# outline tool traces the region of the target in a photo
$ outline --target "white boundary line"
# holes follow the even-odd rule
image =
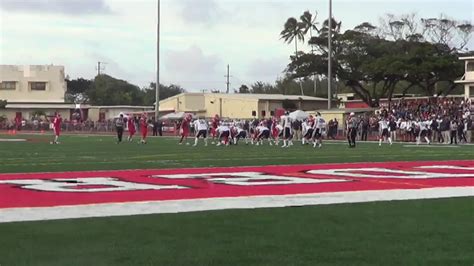
[[[361,191],[303,194],[268,196],[258,196],[227,198],[216,198],[139,202],[117,203],[49,207],[31,208],[18,208],[0,209],[0,223],[27,221],[52,220],[63,219],[118,216],[174,213],[232,209],[244,209],[267,208],[295,206],[317,205],[382,201],[403,200],[426,199],[460,197],[474,197],[474,186],[469,187],[456,187],[386,190]]]
[[[399,163],[420,163],[424,164],[431,163],[444,163],[442,164],[453,162],[474,162],[474,160],[469,159],[463,160],[439,160],[435,161],[431,159],[429,160],[407,161],[388,161],[366,162],[363,161],[359,162],[326,163],[319,163],[297,164],[280,164],[258,165],[232,166],[217,166],[203,167],[159,168],[124,169],[102,170],[83,170],[67,171],[25,172],[12,172],[0,173],[0,177],[7,175],[25,175],[52,174],[75,173],[97,173],[120,172],[126,172],[149,171],[156,171],[179,170],[185,169],[188,170],[206,170],[220,168],[222,169],[227,168],[251,168],[280,167],[305,166],[311,166],[332,165],[339,166],[337,165],[345,166],[367,164]]]

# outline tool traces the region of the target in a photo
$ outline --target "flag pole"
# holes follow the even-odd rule
[[[156,61],[156,79],[155,100],[155,120],[158,120],[159,116],[159,101],[160,99],[159,94],[160,74],[160,0],[157,0],[157,46],[156,50],[157,54]]]
[[[328,110],[331,109],[331,98],[332,78],[332,0],[329,0],[329,11],[328,32]]]

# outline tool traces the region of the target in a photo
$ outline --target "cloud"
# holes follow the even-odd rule
[[[253,79],[258,80],[270,82],[274,82],[279,75],[283,72],[285,68],[288,63],[287,58],[281,57],[282,58],[261,59],[257,59],[249,63],[247,75]]]
[[[109,6],[102,0],[0,0],[0,9],[13,12],[44,13],[52,13],[70,15],[80,15],[103,14],[107,14],[111,13]]]
[[[214,21],[217,17],[219,13],[223,13],[219,6],[215,0],[179,0],[177,3],[179,7],[179,12],[183,20],[187,22],[194,23],[201,23],[206,24]]]
[[[168,51],[164,54],[163,71],[167,82],[178,84],[189,90],[196,90],[222,88],[224,84],[225,65],[217,55],[206,55],[199,46],[192,46],[184,50],[174,51]],[[221,67],[222,71],[216,70]]]

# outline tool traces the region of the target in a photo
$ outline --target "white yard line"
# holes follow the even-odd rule
[[[474,187],[466,187],[427,188],[419,189],[389,190],[322,193],[269,196],[258,196],[227,198],[217,198],[140,202],[98,204],[86,205],[31,208],[20,208],[0,209],[0,223],[11,222],[67,219],[76,218],[122,216],[152,214],[176,213],[230,209],[244,209],[267,208],[297,206],[318,205],[383,201],[426,199],[460,197],[474,197]]]
[[[414,148],[460,148],[460,146],[447,146],[435,145],[437,146],[433,145],[425,145],[427,144],[418,145],[412,144],[414,145],[403,145],[403,147]]]

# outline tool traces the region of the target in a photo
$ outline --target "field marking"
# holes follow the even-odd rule
[[[24,139],[8,139],[0,138],[0,142],[25,142],[28,140]]]
[[[450,146],[434,145],[427,145],[425,144],[421,145],[417,145],[414,144],[410,145],[403,145],[403,147],[414,148],[460,148],[460,146]]]
[[[345,192],[300,194],[293,195],[259,196],[228,198],[215,198],[184,200],[154,201],[146,202],[114,203],[68,206],[31,208],[20,208],[0,209],[0,223],[12,222],[50,220],[80,218],[120,216],[155,214],[175,213],[232,209],[247,209],[319,205],[387,201],[463,197],[474,197],[474,187],[446,187],[444,188],[432,188],[365,191]]]
[[[33,175],[40,174],[68,173],[85,172],[83,170],[73,170],[69,171],[47,171],[25,172],[8,172],[0,173],[0,175],[15,174]],[[301,163],[296,165],[305,166],[309,166],[321,164],[328,165],[342,165],[346,166],[355,165],[362,163],[362,161],[357,161],[353,162],[345,162],[341,163],[333,162],[311,163]],[[156,168],[134,169],[124,168],[126,169],[114,169],[117,171],[126,172],[130,171],[157,170],[178,170],[183,168],[181,167],[172,168],[168,167],[169,168]],[[439,160],[435,161],[427,160],[420,160],[417,162],[430,163],[447,163],[455,161],[456,162],[473,162],[473,159],[467,159],[463,160]],[[219,168],[227,166],[215,166],[211,165],[206,167],[201,166],[195,167],[187,167],[190,169],[197,170],[202,169]],[[263,167],[294,166],[296,164],[269,164],[267,165],[259,165]],[[85,170],[88,172],[94,173],[109,172],[112,170],[108,169],[100,169],[98,170]],[[244,168],[256,166],[257,165],[237,165],[235,166],[228,166],[226,167],[239,168]],[[412,163],[415,161],[400,160],[402,161],[392,161],[392,163]],[[375,163],[383,163],[383,161],[376,161]],[[45,163],[41,163],[41,165],[50,165]],[[408,156],[403,155],[399,155],[405,158]],[[470,154],[460,154],[463,155],[472,155]],[[286,159],[290,159],[292,158],[284,157]],[[438,157],[439,155],[433,156]],[[59,163],[62,164],[67,164],[65,163]]]
[[[21,163],[1,163],[0,161],[0,166],[26,166],[24,165],[33,166],[68,165],[88,165],[111,164],[116,164],[121,163],[134,162],[127,159],[120,158],[116,160],[97,161],[69,162],[57,162]],[[162,160],[156,160],[140,161],[149,164],[163,164],[187,162],[197,162],[220,161],[235,161],[235,158],[207,158],[201,159],[194,158],[190,159],[184,159]],[[288,158],[288,156],[282,156],[278,157],[272,156],[274,157],[250,157],[240,158],[237,160],[250,161],[273,160],[279,160],[283,159],[288,160],[298,160],[301,158]],[[406,155],[396,154],[380,154],[373,157],[379,158],[381,157],[386,158],[408,157]],[[424,154],[423,157],[446,157],[446,154]],[[369,156],[361,154],[362,155],[346,155],[345,158],[366,158]],[[340,158],[340,155],[324,155],[324,158]],[[470,153],[462,154],[457,155],[471,155]],[[313,157],[316,159],[319,157]]]

